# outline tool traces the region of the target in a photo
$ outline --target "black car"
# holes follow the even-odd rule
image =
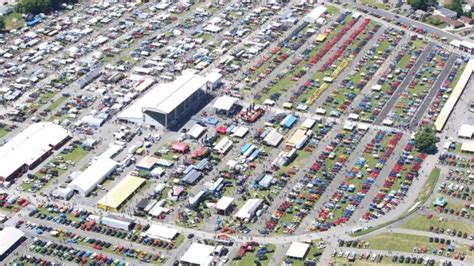
[[[192,239],[194,237],[194,233],[193,235],[192,233],[187,236],[188,239]]]

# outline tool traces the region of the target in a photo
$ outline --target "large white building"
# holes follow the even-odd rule
[[[161,83],[152,88],[149,92],[126,108],[123,112],[119,113],[118,117],[120,120],[138,124],[143,124],[156,127],[164,127],[168,128],[173,126],[179,122],[187,115],[198,108],[203,105],[208,84],[208,79],[190,71],[186,71],[173,82],[167,83]]]
[[[13,138],[4,145],[0,147],[0,180],[10,180],[21,175],[29,169],[33,169],[53,153],[53,151],[58,149],[71,138],[70,137],[69,132],[60,126],[50,122],[34,123],[24,130],[20,132]]]
[[[69,187],[82,196],[87,196],[106,178],[114,171],[118,164],[113,160],[109,158],[105,157],[100,157],[94,162],[83,172],[72,181],[68,186]]]
[[[10,253],[18,247],[25,238],[25,234],[20,230],[16,228],[12,227],[5,227],[4,229],[0,231],[0,262],[4,260]]]

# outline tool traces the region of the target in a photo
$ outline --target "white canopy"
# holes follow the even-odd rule
[[[286,256],[294,258],[303,259],[307,252],[310,246],[310,245],[306,243],[296,242],[292,242],[291,245],[286,254]]]
[[[230,96],[224,95],[226,96],[219,97],[214,104],[213,107],[219,110],[222,110],[229,111],[232,107],[238,100],[239,99]]]

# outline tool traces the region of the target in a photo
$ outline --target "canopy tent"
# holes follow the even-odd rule
[[[306,243],[296,242],[292,242],[291,245],[286,254],[286,256],[299,259],[303,259],[305,256],[310,246],[310,244]]]
[[[228,112],[238,100],[239,99],[226,95],[219,97],[214,104],[213,107],[218,110],[222,110]]]

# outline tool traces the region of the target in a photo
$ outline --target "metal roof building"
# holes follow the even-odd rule
[[[29,169],[33,169],[35,167],[50,155],[53,151],[61,147],[70,137],[68,131],[63,128],[62,127],[50,122],[34,123],[24,130],[20,132],[13,138],[4,145],[0,147],[0,180],[10,180],[20,175]]]
[[[12,227],[5,227],[4,229],[0,231],[0,261],[3,261],[20,243],[21,245],[22,240],[25,239],[25,234],[20,230],[16,228]]]
[[[162,83],[158,84],[147,93],[118,115],[119,119],[133,123],[164,127],[170,127],[179,121],[182,117],[202,104],[208,79],[199,75],[189,72],[185,72],[171,83]]]
[[[102,157],[98,159],[68,185],[71,188],[82,196],[88,196],[96,187],[98,185],[114,171],[118,164],[114,160]]]

